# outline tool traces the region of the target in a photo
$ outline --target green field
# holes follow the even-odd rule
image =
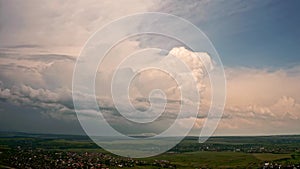
[[[0,168],[7,166],[15,167],[14,158],[11,157],[17,156],[19,160],[35,156],[50,156],[55,161],[57,154],[62,154],[67,160],[70,154],[75,154],[81,158],[86,154],[90,155],[91,159],[95,158],[99,159],[99,156],[103,156],[104,160],[100,161],[110,168],[121,168],[114,164],[104,159],[114,159],[117,164],[131,163],[131,167],[122,166],[122,168],[161,168],[166,167],[170,168],[174,167],[179,168],[262,168],[265,162],[286,166],[291,165],[300,165],[300,136],[286,136],[252,137],[215,137],[211,138],[205,143],[199,144],[196,137],[187,137],[179,144],[168,152],[157,156],[147,158],[137,159],[116,156],[100,148],[88,138],[83,136],[38,135],[17,135],[9,136],[1,135],[0,140]],[[30,163],[25,160],[19,162],[27,165],[30,165],[36,162]],[[37,162],[43,162],[42,159]]]

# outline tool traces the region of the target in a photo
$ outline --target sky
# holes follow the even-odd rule
[[[75,62],[86,42],[98,29],[114,20],[124,16],[142,12],[160,12],[172,14],[186,19],[202,30],[212,42],[218,53],[224,66],[226,77],[226,98],[224,114],[214,135],[260,135],[283,134],[300,134],[300,58],[300,10],[299,12],[300,1],[294,0],[282,1],[276,0],[254,1],[243,1],[239,0],[227,1],[194,0],[183,1],[137,0],[113,2],[106,0],[100,2],[95,0],[83,1],[34,1],[0,0],[0,131],[16,131],[42,133],[84,134],[75,114],[72,98],[72,79]],[[200,131],[206,116],[202,115],[209,106],[209,92],[210,86],[204,78],[208,78],[203,71],[203,64],[199,61],[190,58],[195,55],[174,43],[165,43],[166,39],[159,37],[146,37],[130,38],[123,42],[112,51],[99,69],[96,81],[101,110],[106,113],[117,129],[129,134],[152,133],[159,132],[167,126],[155,124],[146,125],[139,131],[132,131],[131,126],[124,124],[118,116],[114,116],[116,110],[110,102],[106,100],[109,90],[107,82],[112,75],[113,68],[123,57],[138,49],[154,46],[164,47],[170,51],[180,49],[185,55],[173,54],[181,58],[186,59],[186,63],[192,68],[198,84],[204,97],[203,109],[190,135],[198,135]],[[143,100],[152,88],[161,85],[164,90],[171,91],[174,82],[165,75],[158,72],[142,72],[134,83],[132,91],[136,106],[143,110],[148,102]],[[178,92],[170,93],[165,94],[175,101],[167,106],[168,110],[175,109],[178,98]],[[189,123],[190,118],[182,118],[182,124]],[[155,56],[160,63],[164,64],[164,59]],[[130,69],[124,69],[127,76],[132,73]],[[166,115],[166,124],[173,118]]]

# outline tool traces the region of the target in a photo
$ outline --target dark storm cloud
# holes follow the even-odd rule
[[[67,121],[55,118],[48,118],[47,115],[37,108],[28,106],[17,106],[14,104],[6,102],[0,102],[0,131],[21,131],[25,132],[46,133],[57,133],[66,134],[64,133],[73,134],[85,134],[77,120]]]
[[[54,54],[56,53],[50,54],[32,54],[34,55],[26,54],[19,54],[13,53],[15,54],[9,53],[0,53],[0,58],[14,59],[17,60],[29,60],[37,62],[37,61],[46,62],[56,61],[65,60],[76,61],[76,58],[73,56],[68,55]],[[30,66],[29,64],[28,66]]]

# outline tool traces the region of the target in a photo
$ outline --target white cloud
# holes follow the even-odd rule
[[[276,70],[243,68],[226,68],[227,82],[227,98],[224,116],[218,127],[217,134],[253,134],[253,131],[261,131],[261,133],[275,133],[296,132],[298,127],[297,123],[300,119],[299,88],[299,67],[288,68]],[[0,96],[2,101],[5,100],[10,102],[19,106],[30,106],[39,108],[46,116],[50,116],[59,119],[70,119],[75,112],[72,108],[71,85],[74,61],[67,57],[59,58],[49,55],[42,55],[26,56],[24,55],[21,60],[19,56],[1,58],[1,70],[0,75],[2,82]],[[138,83],[134,83],[135,87],[139,87],[145,90],[143,95],[132,95],[132,104],[141,110],[145,110],[149,107],[149,103],[147,99],[148,93],[154,86],[156,88],[162,86],[170,96],[166,110],[171,114],[177,113],[180,105],[178,93],[174,92],[174,83],[171,78],[168,79],[165,75],[150,71],[139,75]],[[207,89],[203,90],[201,111],[194,128],[200,129],[206,117],[205,113],[208,109],[210,101],[210,97],[209,93],[210,89],[209,83],[205,82]],[[189,53],[188,55],[179,55],[179,58],[184,60],[192,69],[194,75],[198,76],[198,79],[205,78],[204,69],[203,65]],[[99,95],[100,106],[107,112],[116,111],[113,106],[110,98],[102,97],[107,95],[100,92]],[[114,115],[110,117],[115,122],[121,119]],[[182,122],[189,120],[194,120],[187,116]],[[186,52],[186,49],[180,48],[176,48]],[[97,81],[102,81],[99,76]],[[100,71],[102,74],[107,72]],[[160,79],[164,79],[163,83]]]
[[[217,134],[227,133],[248,135],[246,134],[271,134],[296,133],[299,128],[300,112],[300,93],[299,95],[300,74],[299,67],[292,67],[294,68],[289,68],[277,70],[262,69],[240,68],[226,68],[227,80],[227,97],[224,117],[219,126]]]
[[[106,0],[100,2],[96,0],[84,1],[43,1],[31,1],[21,2],[12,0],[14,1],[1,1],[0,10],[0,21],[1,25],[0,34],[1,38],[0,43],[0,47],[4,48],[9,47],[14,47],[22,45],[28,45],[18,49],[46,53],[61,53],[74,55],[78,55],[81,48],[85,42],[96,30],[115,19],[134,13],[148,11],[150,7],[154,5],[156,1],[145,1],[135,0],[114,2]],[[41,46],[36,49],[32,48],[32,47],[37,45]]]
[[[300,109],[299,102],[300,98],[299,91],[300,68],[297,67],[276,70],[264,69],[242,68],[226,68],[227,82],[227,97],[224,118],[222,119],[218,128],[217,134],[227,133],[244,134],[252,133],[256,130],[265,133],[273,133],[296,132],[298,127],[297,123],[300,118]],[[2,83],[0,95],[2,99],[18,105],[29,106],[40,108],[43,114],[59,119],[71,119],[65,115],[75,114],[72,109],[71,84],[74,62],[73,57],[50,55],[17,56],[11,55],[1,58],[1,70],[0,75]],[[133,95],[132,103],[141,110],[149,108],[149,102],[134,100],[139,97],[147,98],[147,92],[154,87],[158,87],[162,84],[167,92],[175,94],[171,97],[167,106],[168,113],[176,113],[180,102],[171,102],[178,100],[179,96],[174,88],[174,83],[171,78],[169,79],[154,72],[146,72],[138,77],[140,90],[145,89],[145,95]],[[188,55],[179,55],[179,58],[184,60],[193,70],[193,74],[199,77],[197,79],[205,78],[204,69],[203,65],[189,53]],[[200,129],[206,116],[204,112],[208,110],[210,96],[205,91],[201,96],[205,98],[202,102],[202,111],[195,127]],[[107,98],[104,103],[100,98],[103,107],[109,111],[112,106],[111,99]],[[210,88],[209,84],[204,83],[207,88],[206,90],[209,94]],[[136,44],[133,44],[131,50],[135,50]],[[121,50],[114,54],[119,54],[125,50]],[[99,98],[104,93],[99,92]],[[114,121],[119,120],[115,116]],[[99,77],[97,81],[102,81]],[[100,71],[102,74],[107,72]],[[187,116],[185,120],[191,117]],[[179,48],[175,48],[184,50],[186,49]],[[146,90],[147,85],[150,87]],[[165,79],[162,83],[161,79]],[[155,84],[151,88],[150,85]],[[210,61],[208,59],[203,61]]]

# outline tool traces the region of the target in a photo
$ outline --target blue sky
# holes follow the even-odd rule
[[[264,66],[274,67],[287,66],[299,64],[300,58],[299,59],[300,50],[299,46],[300,42],[300,31],[299,27],[300,23],[300,13],[299,11],[300,1],[273,1],[269,4],[234,16],[228,19],[224,18],[223,25],[224,30],[232,31],[232,34],[224,37],[216,38],[215,42],[216,46],[220,46],[219,50],[223,55],[223,60],[224,64],[233,65],[238,65],[259,67]]]
[[[300,63],[300,28],[300,10],[299,12],[300,1],[292,0],[284,1],[276,0],[274,1],[248,1],[242,2],[234,1],[226,2],[221,2],[211,7],[215,14],[208,16],[208,19],[203,21],[197,21],[197,15],[188,18],[204,31],[209,37],[222,57],[223,65],[228,66],[266,67],[283,67],[295,65]],[[242,3],[242,5],[236,5]]]

